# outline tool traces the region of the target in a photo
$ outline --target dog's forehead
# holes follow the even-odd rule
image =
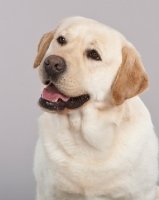
[[[60,25],[59,25],[56,31],[55,38],[57,38],[60,36],[66,37],[65,38],[68,43],[68,47],[67,45],[66,48],[73,45],[75,49],[80,51],[80,49],[86,50],[87,49],[95,49],[102,54],[102,51],[105,55],[106,54],[105,58],[108,62],[113,59],[114,59],[114,55],[118,55],[119,59],[120,59],[121,55],[121,49],[123,45],[123,36],[117,31],[105,25],[93,20],[80,17],[75,17],[64,20]]]
[[[109,27],[102,24],[96,21],[89,19],[81,17],[71,17],[73,18],[69,18],[62,21],[58,27],[56,33],[59,35],[67,36],[67,35],[71,37],[81,37],[85,38],[87,36],[94,37],[92,38],[98,37],[98,39],[101,37],[108,37],[111,35],[112,37],[112,33],[115,32],[114,30]]]
[[[98,22],[94,20],[85,18],[83,17],[72,17],[70,18],[65,19],[60,23],[60,27],[64,29],[70,29],[71,27],[74,28],[85,28],[89,26],[89,27],[94,26],[103,25]]]

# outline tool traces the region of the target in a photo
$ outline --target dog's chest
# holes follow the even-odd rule
[[[56,187],[63,191],[74,194],[88,195],[92,195],[96,196],[105,195],[112,197],[116,195],[123,196],[123,192],[131,183],[129,169],[121,167],[120,167],[117,159],[111,152],[111,148],[117,129],[113,124],[101,119],[101,120],[93,113],[83,117],[78,113],[77,115],[73,115],[69,117],[56,115],[45,116],[41,118],[40,122],[42,145],[41,149],[45,152],[43,157],[40,158],[42,163],[38,164],[39,170],[46,173],[45,177],[46,181],[50,183],[50,188]],[[109,159],[111,154],[111,162]],[[41,167],[43,164],[43,170]],[[130,191],[130,188],[126,190]]]
[[[116,195],[123,196],[123,188],[128,187],[121,181],[123,177],[128,183],[129,181],[125,175],[121,174],[118,181],[116,181],[118,177],[114,175],[119,173],[109,167],[109,163],[103,159],[98,157],[103,156],[96,154],[93,159],[93,155],[87,156],[84,151],[82,156],[78,156],[78,155],[73,157],[68,155],[62,156],[58,158],[56,153],[55,158],[50,164],[50,169],[53,169],[49,173],[49,179],[52,179],[48,182],[50,182],[54,179],[52,187],[55,183],[55,187],[59,188],[61,192],[62,191],[67,193],[84,195],[89,196],[95,196],[99,197],[102,195],[105,200],[104,196],[110,197]]]
[[[49,168],[53,169],[48,173],[52,175],[47,178],[55,179],[54,180],[59,188],[63,191],[80,194],[87,193],[88,195],[93,193],[98,194],[103,193],[107,187],[107,181],[113,178],[111,176],[112,173],[107,165],[107,158],[111,144],[113,140],[113,134],[114,130],[112,126],[107,126],[101,121],[99,121],[97,117],[90,116],[84,119],[83,120],[80,114],[79,114],[70,117],[69,120],[63,117],[51,119],[47,120],[47,131],[44,129],[43,138],[45,150],[49,158]]]

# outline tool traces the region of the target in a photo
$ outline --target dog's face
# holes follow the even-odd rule
[[[69,110],[79,108],[87,102],[103,102],[116,105],[123,104],[124,100],[132,97],[140,93],[148,87],[148,79],[140,61],[138,54],[131,44],[127,42],[123,36],[118,32],[95,21],[79,17],[74,17],[65,20],[53,31],[44,35],[41,40],[38,47],[38,54],[34,63],[34,67],[39,66],[39,73],[43,84],[48,85],[43,89],[42,96],[39,101],[39,105],[44,109],[49,112]]]

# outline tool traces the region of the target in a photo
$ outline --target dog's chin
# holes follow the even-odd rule
[[[70,110],[77,109],[84,105],[90,98],[88,94],[84,94],[79,96],[73,97],[69,97],[64,94],[63,94],[57,89],[55,85],[51,84],[44,88],[41,97],[38,102],[39,105],[42,109],[43,110],[50,113],[55,113],[57,112],[62,113],[66,113],[70,111]]]
[[[42,111],[53,114],[59,113],[57,114],[66,114],[70,112],[72,111],[66,108],[62,109],[64,110],[59,110],[49,109],[41,105],[40,104],[40,100],[39,98],[38,104],[40,107]]]

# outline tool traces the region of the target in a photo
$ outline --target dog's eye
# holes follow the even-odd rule
[[[88,50],[87,53],[87,57],[90,58],[94,59],[95,60],[100,61],[101,59],[97,51],[95,50]]]
[[[64,37],[63,36],[59,36],[57,39],[58,43],[61,45],[67,44],[66,43],[66,41]]]

